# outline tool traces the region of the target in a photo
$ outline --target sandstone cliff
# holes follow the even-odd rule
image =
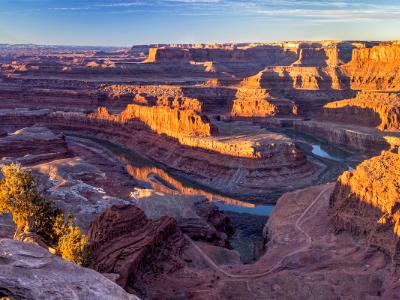
[[[337,231],[348,231],[356,235],[360,235],[365,237],[369,244],[383,250],[392,260],[393,264],[399,264],[400,210],[399,211],[400,193],[400,156],[398,153],[384,152],[379,156],[375,157],[362,163],[354,170],[350,172],[345,172],[338,180],[330,201],[330,204],[334,211],[334,217],[335,227]]]
[[[395,43],[387,42],[389,43],[382,43],[373,47],[366,47],[355,49],[353,51],[352,60],[342,68],[344,75],[349,78],[350,88],[356,90],[370,90],[393,91],[398,91],[400,88],[400,45]]]
[[[182,136],[209,136],[217,131],[208,118],[204,115],[198,115],[195,111],[186,109],[184,110],[161,105],[157,106],[145,106],[134,104],[130,104],[120,115],[114,116],[109,114],[106,108],[99,108],[96,117],[102,118],[106,120],[113,120],[117,122],[126,123],[134,119],[141,121],[148,126],[155,132],[159,134],[165,134],[171,137],[178,138]]]
[[[238,117],[264,117],[271,116],[292,115],[296,115],[298,111],[296,104],[292,101],[282,98],[276,98],[270,95],[271,94],[267,90],[260,87],[260,76],[254,76],[244,80],[241,84],[241,86],[237,88],[235,97],[232,104],[231,116]]]
[[[198,62],[248,62],[263,61],[268,64],[283,65],[287,65],[294,62],[296,58],[296,49],[286,49],[280,45],[257,45],[239,48],[237,47],[213,47],[202,48],[182,47],[169,47],[151,48],[149,51],[149,56],[146,62],[151,63],[157,62],[158,63],[169,63],[174,62],[187,63],[191,61]]]
[[[400,96],[396,93],[368,92],[359,92],[355,98],[338,101],[329,103],[324,106],[323,114],[323,118],[334,121],[379,128],[381,130],[396,131],[400,129]]]

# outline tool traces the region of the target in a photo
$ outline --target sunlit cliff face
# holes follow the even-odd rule
[[[182,110],[161,105],[159,106],[144,106],[133,104],[129,104],[125,110],[120,115],[114,116],[109,114],[106,108],[99,108],[97,115],[101,118],[107,120],[111,120],[123,123],[127,123],[131,120],[137,119],[150,127],[155,132],[159,134],[165,134],[169,136],[178,138],[185,135],[204,136],[210,136],[213,130],[213,126],[206,117],[199,116],[195,111],[188,109]]]
[[[347,230],[354,233],[367,236],[368,242],[372,245],[381,248],[386,252],[394,259],[399,255],[398,248],[400,233],[400,154],[389,152],[384,152],[379,156],[375,157],[362,163],[354,170],[350,172],[346,172],[339,178],[334,192],[331,199],[331,205],[334,209],[336,229],[339,231],[343,230]]]
[[[359,92],[355,98],[337,101],[329,103],[324,106],[323,115],[324,118],[334,121],[344,121],[358,125],[362,125],[371,127],[375,127],[381,130],[390,131],[396,131],[400,130],[400,96],[396,93],[364,92]]]

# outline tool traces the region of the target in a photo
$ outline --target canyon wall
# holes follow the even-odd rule
[[[181,110],[181,109],[161,105],[157,106],[145,106],[134,104],[129,104],[125,110],[119,116],[114,116],[109,114],[106,108],[99,108],[96,118],[97,117],[105,119],[114,120],[117,122],[126,123],[134,119],[141,121],[158,134],[165,134],[171,137],[179,138],[186,135],[189,136],[209,136],[213,133],[217,133],[217,129],[212,124],[206,115],[198,115],[195,111],[188,109]]]
[[[0,159],[4,160],[8,159],[13,161],[17,161],[21,163],[36,163],[41,161],[50,159],[63,158],[67,156],[69,152],[65,138],[62,134],[57,135],[48,129],[43,127],[30,127],[26,128],[23,128],[0,138]]]
[[[352,59],[348,64],[342,67],[343,74],[348,77],[349,87],[354,90],[369,90],[392,91],[396,91],[400,90],[400,45],[397,43],[387,42],[368,48],[359,48],[353,50]]]
[[[354,170],[350,172],[346,172],[339,178],[334,191],[331,197],[330,204],[334,212],[335,227],[337,231],[348,231],[356,235],[363,236],[367,239],[368,244],[383,250],[392,260],[395,265],[399,264],[399,257],[400,215],[399,204],[400,194],[399,190],[400,184],[400,154],[391,152],[384,152],[379,156],[375,157],[362,163]]]
[[[269,101],[269,96],[266,90],[251,89],[247,89],[241,88],[236,92],[236,97],[233,101],[231,115],[239,117],[263,117],[276,115],[278,111],[278,107]]]
[[[262,45],[258,46],[243,48],[188,48],[167,47],[157,48],[150,48],[149,53],[149,58],[145,61],[149,63],[176,62],[187,63],[191,61],[198,62],[204,62],[208,61],[219,62],[238,62],[261,61],[267,64],[287,65],[295,61],[297,55],[296,53],[297,49],[284,49],[283,47],[276,45]]]
[[[193,146],[183,144],[176,140],[163,135],[156,135],[143,123],[136,119],[123,123],[117,122],[113,119],[105,118],[97,114],[87,115],[75,113],[49,113],[45,115],[31,115],[14,111],[0,119],[0,124],[9,126],[22,127],[35,124],[45,125],[55,130],[104,139],[131,149],[184,175],[205,186],[239,199],[243,199],[249,197],[265,199],[265,195],[280,186],[291,177],[294,186],[302,186],[312,179],[318,169],[314,165],[307,161],[306,157],[290,142],[273,143],[269,142],[263,143],[257,141],[244,143],[245,149],[250,149],[243,152],[246,156],[236,156],[235,153],[242,153],[243,145],[238,144],[236,150],[232,152],[229,145],[216,141],[220,146],[214,147],[213,140],[207,142],[198,137],[185,137]],[[211,148],[202,148],[203,143]]]
[[[359,92],[355,98],[332,102],[325,105],[324,108],[322,117],[327,120],[371,127],[376,127],[382,130],[393,131],[400,130],[400,98],[399,94],[395,93],[369,92]]]
[[[160,270],[163,264],[166,271],[172,272],[183,266],[183,262],[180,261],[179,254],[185,243],[182,235],[173,218],[165,216],[155,221],[147,219],[144,213],[137,207],[130,205],[109,207],[103,214],[91,222],[89,229],[88,234],[93,251],[93,258],[90,267],[99,272],[106,273],[112,273],[120,275],[116,281],[120,286],[125,287],[131,275],[135,281],[142,276],[141,272],[158,269]],[[152,269],[147,266],[152,265]]]
[[[336,144],[356,150],[369,153],[379,153],[380,151],[389,149],[391,146],[386,137],[375,130],[367,131],[357,128],[348,128],[348,126],[336,123],[312,121],[295,121],[291,123],[296,130],[307,133],[328,141],[334,144]]]

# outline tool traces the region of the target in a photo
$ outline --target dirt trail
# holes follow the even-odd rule
[[[267,270],[263,272],[245,275],[241,275],[233,274],[225,270],[219,266],[198,246],[188,237],[186,238],[191,244],[202,256],[211,268],[227,277],[227,278],[237,280],[244,280],[258,278],[263,277],[269,274],[280,267],[286,258],[302,252],[309,248],[311,246],[312,240],[311,236],[300,226],[309,212],[313,207],[327,191],[332,186],[328,185],[318,194],[312,202],[298,218],[295,224],[295,229],[299,231],[306,236],[307,242],[305,246],[286,255],[279,260],[272,266]]]

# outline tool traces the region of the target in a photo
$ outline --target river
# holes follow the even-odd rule
[[[105,148],[121,161],[129,165],[131,175],[142,181],[143,185],[148,188],[152,187],[155,183],[163,185],[168,189],[176,190],[183,194],[198,195],[204,195],[222,210],[237,213],[243,213],[258,216],[270,216],[274,208],[274,205],[262,205],[254,204],[251,200],[247,201],[232,198],[226,195],[223,195],[212,189],[187,178],[175,172],[163,165],[152,161],[144,157],[135,151],[128,149],[107,141],[91,137],[76,136],[76,137],[87,139],[100,145]],[[290,137],[303,142],[311,146],[308,154],[317,157],[331,161],[333,164],[347,162],[346,158],[349,156],[349,153],[332,145],[329,145],[320,140],[314,138],[292,130],[285,129],[283,133]]]

